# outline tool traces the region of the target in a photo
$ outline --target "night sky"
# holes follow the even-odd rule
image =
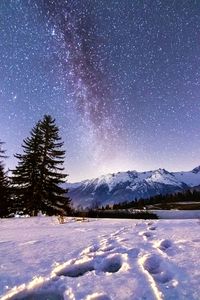
[[[69,182],[98,176],[105,173],[130,170],[147,170],[162,167],[170,171],[189,170],[200,164],[200,1],[190,0],[67,0],[0,0],[0,139],[5,142],[8,158],[6,164],[7,168],[12,168],[17,164],[12,154],[21,152],[22,140],[29,135],[30,130],[44,114],[50,114],[55,117],[66,148],[66,171],[69,175]]]

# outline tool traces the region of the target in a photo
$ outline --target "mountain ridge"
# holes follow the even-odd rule
[[[135,171],[120,172],[103,175],[97,178],[84,180],[76,183],[67,183],[66,186],[69,190],[69,196],[71,197],[74,207],[79,207],[88,208],[101,206],[109,204],[110,205],[125,201],[129,202],[140,198],[148,198],[160,194],[166,194],[183,191],[190,188],[200,185],[200,166],[199,166],[190,171],[174,172],[170,172],[165,169],[160,168],[152,171],[139,172]]]

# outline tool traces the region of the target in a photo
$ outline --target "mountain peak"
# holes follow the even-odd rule
[[[167,170],[163,168],[160,168],[154,171],[155,172],[162,174],[171,174],[171,173],[167,171]]]
[[[193,171],[191,172],[196,174],[200,172],[200,166],[198,166],[192,170]]]
[[[132,201],[137,198],[138,199],[143,198],[143,199],[160,194],[164,195],[165,194],[178,192],[200,185],[200,166],[189,172],[170,172],[162,168],[156,170],[143,172],[131,171],[114,173],[101,176],[91,180],[86,180],[79,183],[68,185],[69,190],[69,194],[73,202],[74,206],[91,207],[117,203],[127,201]]]

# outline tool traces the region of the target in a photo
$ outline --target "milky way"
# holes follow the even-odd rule
[[[132,169],[144,170],[162,167],[172,170],[188,170],[199,164],[200,158],[200,1],[120,0],[69,1],[55,0],[1,0],[0,5],[0,29],[1,33],[0,52],[0,139],[4,141],[9,157],[6,165],[12,168],[16,162],[13,158],[13,154],[20,151],[20,145],[36,121],[46,113],[53,114],[60,128],[67,152],[66,161],[66,170],[70,175],[69,181],[98,176],[105,172]]]
[[[75,107],[79,113],[89,131],[88,137],[93,145],[92,150],[92,156],[99,160],[106,159],[105,155],[108,156],[108,151],[112,152],[112,156],[115,151],[111,150],[117,145],[119,127],[115,121],[113,109],[111,103],[112,99],[111,90],[109,84],[109,79],[106,75],[105,65],[106,63],[106,56],[104,59],[104,38],[98,34],[98,19],[92,3],[83,2],[81,6],[81,1],[69,1],[65,2],[58,0],[56,1],[47,1],[41,2],[42,11],[48,23],[48,28],[57,43],[57,48],[55,53],[55,57],[58,61],[63,71],[62,76],[59,80],[66,81],[72,86],[71,100],[75,103]],[[106,151],[102,157],[103,149],[106,147]],[[101,143],[96,142],[100,139]],[[91,149],[91,144],[88,145]]]

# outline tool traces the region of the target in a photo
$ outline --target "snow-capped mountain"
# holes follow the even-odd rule
[[[169,172],[164,169],[158,169],[153,171],[141,172],[134,171],[120,172],[113,174],[104,175],[97,178],[76,183],[68,183],[67,187],[69,190],[69,194],[75,207],[94,207],[126,201],[133,201],[134,199],[147,198],[154,195],[171,193],[181,191],[200,185],[200,166],[188,172]]]

